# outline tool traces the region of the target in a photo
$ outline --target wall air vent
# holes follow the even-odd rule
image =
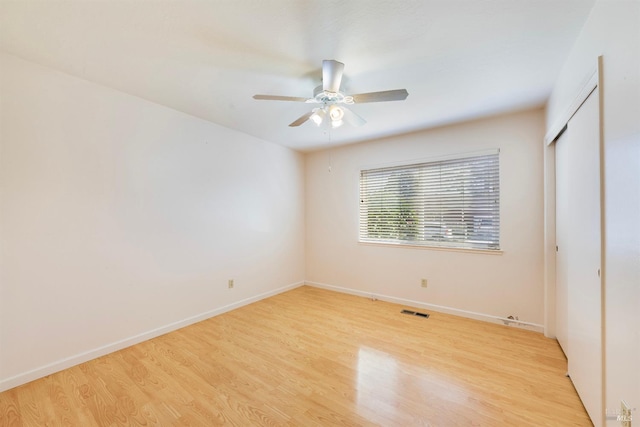
[[[429,314],[425,313],[418,312],[404,309],[404,310],[401,311],[402,314],[406,314],[420,317],[427,318],[429,317]]]

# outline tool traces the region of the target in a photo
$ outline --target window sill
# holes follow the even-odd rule
[[[478,249],[435,246],[419,245],[413,245],[398,243],[367,242],[358,241],[358,245],[384,247],[393,247],[414,249],[427,250],[443,251],[456,252],[480,254],[491,255],[503,255],[504,251],[502,250]]]

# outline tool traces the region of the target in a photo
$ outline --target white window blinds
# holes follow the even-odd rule
[[[499,192],[499,153],[496,149],[493,153],[401,166],[362,170],[360,176],[360,210],[359,241],[365,242],[498,250],[499,246],[500,199]]]

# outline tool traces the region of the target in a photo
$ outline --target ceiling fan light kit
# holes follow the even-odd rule
[[[315,108],[297,119],[288,126],[297,127],[309,120],[319,126],[324,122],[325,117],[329,117],[333,129],[341,126],[345,121],[354,126],[361,126],[367,123],[364,119],[349,109],[344,105],[350,105],[358,103],[396,101],[405,100],[408,95],[407,89],[392,90],[351,95],[345,95],[340,89],[345,64],[334,60],[324,60],[322,70],[322,85],[316,87],[312,98],[308,98],[272,95],[254,95],[253,98],[259,100],[267,100],[301,102],[319,104],[323,106]]]
[[[322,124],[323,120],[326,115],[326,111],[324,109],[318,108],[313,109],[313,113],[310,118],[318,127]]]

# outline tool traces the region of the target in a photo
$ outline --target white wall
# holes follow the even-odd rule
[[[9,56],[1,55],[0,214],[0,391],[118,348],[302,282],[304,278],[304,162],[301,154],[119,92]],[[227,289],[228,278],[235,278],[235,289]]]
[[[306,156],[306,278],[308,282],[338,287],[359,293],[370,293],[498,317],[517,316],[522,320],[540,325],[543,321],[543,165],[541,141],[544,133],[544,116],[542,110],[533,110],[365,143],[311,153]],[[359,169],[396,162],[413,162],[450,154],[469,152],[491,148],[500,148],[501,191],[501,255],[440,250],[358,244]],[[428,288],[420,287],[420,278],[428,278]]]
[[[547,110],[547,127],[553,126],[573,100],[587,73],[594,68],[599,54],[603,56],[602,82],[604,147],[605,277],[605,408],[611,411],[619,410],[621,398],[637,409],[633,414],[634,420],[640,417],[640,151],[640,2],[603,0],[597,2],[566,62],[550,98]],[[620,424],[614,419],[607,422],[612,426]]]

